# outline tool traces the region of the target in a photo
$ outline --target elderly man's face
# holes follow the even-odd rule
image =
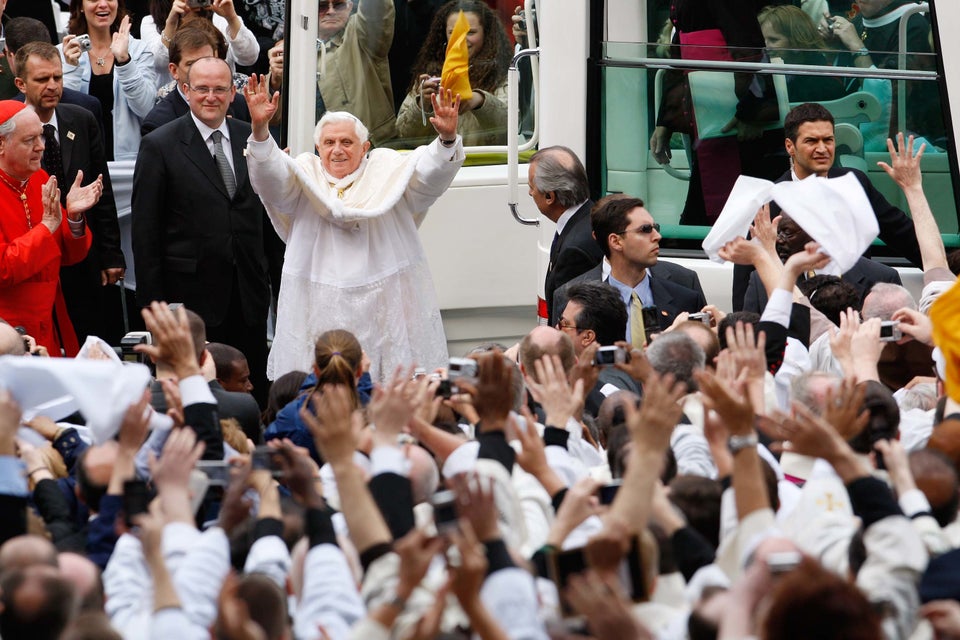
[[[334,122],[325,125],[322,130],[319,144],[317,148],[323,164],[324,170],[333,178],[340,179],[352,173],[358,169],[365,154],[370,146],[369,141],[361,143],[352,122]]]
[[[7,138],[0,137],[0,167],[13,178],[20,180],[26,180],[34,173],[40,169],[44,145],[42,122],[34,111],[27,109],[16,115],[16,127],[12,134]]]
[[[320,0],[318,4],[318,37],[324,40],[328,40],[344,29],[351,14],[353,3],[348,0]]]

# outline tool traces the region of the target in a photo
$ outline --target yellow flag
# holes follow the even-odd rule
[[[469,23],[461,9],[448,43],[441,75],[441,86],[445,89],[450,89],[454,96],[459,94],[463,103],[473,97],[469,79],[468,52],[466,37],[469,30]]]
[[[933,325],[933,340],[942,352],[946,363],[946,376],[945,385],[948,396],[956,401],[960,401],[960,280],[947,291],[943,293],[931,307],[929,315]]]

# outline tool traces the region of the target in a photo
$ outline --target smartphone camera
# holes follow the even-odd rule
[[[263,445],[256,447],[253,451],[251,457],[251,466],[252,470],[260,470],[269,471],[274,478],[278,478],[283,475],[282,468],[276,460],[274,450],[267,446]]]
[[[598,489],[598,498],[601,505],[611,505],[621,485],[621,480],[615,480],[608,484],[603,486]]]
[[[894,342],[899,341],[902,337],[902,332],[899,326],[899,321],[891,321],[881,321],[880,336],[880,342]]]
[[[148,512],[149,504],[149,497],[146,483],[141,480],[129,480],[124,482],[122,500],[122,506],[125,519],[125,523],[128,528],[135,526],[133,521],[136,516]]]
[[[445,490],[435,493],[431,498],[431,504],[433,508],[435,526],[439,535],[446,535],[457,530],[458,524],[458,516],[455,504],[455,494],[451,491]]]
[[[617,364],[623,364],[629,362],[629,355],[625,348],[617,346],[602,346],[596,352],[593,365],[599,367],[608,367]]]

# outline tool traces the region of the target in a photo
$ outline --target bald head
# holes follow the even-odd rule
[[[72,552],[63,552],[56,556],[61,576],[71,583],[80,601],[80,611],[103,611],[104,601],[103,585],[99,567],[88,558],[80,554]]]
[[[21,356],[26,354],[26,351],[23,339],[12,326],[4,322],[0,322],[0,355],[10,355]]]
[[[535,362],[539,360],[545,355],[556,355],[560,357],[565,372],[570,372],[576,361],[573,344],[570,338],[563,332],[552,327],[538,326],[523,338],[520,344],[519,355],[523,374],[536,381]]]
[[[20,569],[35,565],[44,565],[57,568],[57,551],[53,544],[47,539],[37,535],[22,535],[7,540],[0,548],[0,573],[15,569]]]

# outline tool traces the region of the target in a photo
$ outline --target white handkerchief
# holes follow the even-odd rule
[[[843,273],[851,269],[880,232],[875,214],[862,186],[852,172],[838,178],[824,178],[812,176],[800,181],[789,181],[777,183],[771,191],[772,198],[811,238],[820,244],[823,252],[829,255]]]
[[[145,365],[134,363],[125,364],[104,360],[81,360],[62,358],[41,358],[10,356],[1,356],[0,361],[0,387],[8,389],[21,408],[25,422],[40,414],[57,421],[78,410],[84,415],[95,443],[101,443],[112,438],[118,431],[124,414],[130,404],[139,400],[151,379],[150,371]]]
[[[720,263],[725,261],[717,254],[724,245],[738,237],[746,237],[752,222],[759,208],[771,200],[770,192],[774,184],[767,180],[748,176],[739,176],[720,214],[708,235],[704,238],[702,246],[708,257],[713,261]]]

